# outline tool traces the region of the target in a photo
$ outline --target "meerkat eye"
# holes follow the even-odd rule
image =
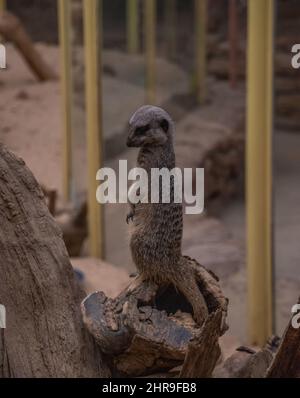
[[[147,132],[150,128],[150,126],[148,123],[147,125],[141,126],[136,128],[135,131],[136,134],[143,134]]]
[[[164,119],[160,122],[160,126],[166,134],[167,130],[168,132],[169,126],[169,122],[165,119]]]

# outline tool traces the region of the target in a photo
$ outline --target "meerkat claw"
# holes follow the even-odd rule
[[[129,221],[133,221],[134,214],[132,213],[134,212],[131,212],[127,214],[126,219],[126,223],[129,224]]]

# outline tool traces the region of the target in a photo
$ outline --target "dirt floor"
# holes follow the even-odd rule
[[[7,69],[0,72],[0,85],[1,91],[0,104],[1,126],[1,141],[25,159],[39,181],[48,187],[57,189],[60,194],[62,190],[62,132],[61,89],[59,81],[42,83],[38,83],[19,54],[12,45],[7,44]],[[127,56],[116,51],[105,51],[103,57],[104,68],[103,85],[103,129],[105,149],[105,158],[117,153],[125,146],[125,129],[129,116],[145,101],[144,84],[144,67],[143,56]],[[82,48],[79,48],[76,54],[77,63],[74,72],[74,108],[72,118],[74,136],[73,141],[74,160],[73,165],[73,192],[75,201],[82,190],[86,189],[85,183],[86,179],[85,123],[83,82],[84,77]],[[173,95],[188,91],[188,77],[180,68],[162,59],[157,59],[157,68],[160,72],[157,77],[158,81],[157,98],[158,104],[166,101]],[[50,66],[59,74],[60,68],[59,47],[37,43],[37,48],[47,61]]]
[[[8,69],[0,72],[0,114],[1,118],[0,131],[0,140],[12,150],[24,159],[38,180],[48,187],[58,189],[59,201],[62,205],[62,128],[60,86],[59,82],[37,83],[21,58],[12,47],[8,45]],[[247,321],[245,261],[244,208],[243,199],[234,199],[223,209],[219,218],[215,216],[204,216],[185,218],[185,223],[183,247],[185,253],[193,256],[220,275],[223,288],[230,301],[228,342],[236,341],[245,342]],[[276,173],[276,266],[278,278],[277,291],[277,306],[278,332],[281,332],[290,315],[290,307],[296,302],[299,291],[299,274],[298,270],[300,255],[297,239],[300,231],[300,220],[296,211],[299,200],[298,166],[299,160],[297,149],[300,143],[300,136],[281,132],[276,134],[275,151],[277,160]],[[109,72],[104,75],[104,133],[106,145],[123,147],[126,122],[133,110],[144,102],[143,83],[144,85],[143,62],[139,57],[129,59],[126,54],[115,52],[106,52],[104,62]],[[86,291],[103,290],[108,294],[114,295],[128,282],[128,274],[134,270],[128,247],[127,228],[125,221],[127,205],[107,205],[105,209],[106,227],[106,260],[115,265],[107,265],[88,258],[74,259],[73,264],[85,273]],[[220,123],[226,115],[230,124],[239,102],[243,101],[244,92],[242,87],[239,98],[232,95],[224,82],[222,91],[210,92],[211,98],[216,99],[212,106],[198,110],[192,115],[185,115],[178,123],[178,129],[185,133],[184,128],[189,120],[205,118]],[[85,188],[86,153],[84,147],[85,142],[84,103],[83,98],[78,101],[74,118],[76,146],[74,152],[76,160],[74,164],[73,199],[75,203],[84,194]],[[189,90],[189,78],[180,68],[159,59],[158,103],[162,103],[175,94],[181,94]],[[37,45],[38,49],[53,68],[59,72],[59,54],[56,46]],[[129,164],[133,164],[137,153],[118,149],[116,154],[110,153],[110,157],[106,159],[106,165],[116,165],[117,159],[129,159]],[[225,95],[232,113],[220,106],[221,97]]]

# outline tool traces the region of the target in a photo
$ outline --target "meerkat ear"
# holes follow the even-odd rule
[[[160,126],[166,134],[167,130],[168,132],[169,126],[169,122],[165,119],[164,119],[160,122]]]

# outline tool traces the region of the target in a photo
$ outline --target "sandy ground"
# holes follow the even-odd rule
[[[61,89],[59,81],[42,83],[37,82],[19,54],[12,45],[7,44],[7,57],[8,69],[0,71],[0,115],[1,119],[0,132],[1,141],[16,153],[24,159],[39,181],[48,187],[57,189],[60,194],[62,190],[62,136]],[[110,72],[103,75],[103,131],[107,153],[111,152],[111,147],[125,146],[124,129],[130,116],[145,100],[143,87],[144,83],[144,59],[140,56],[129,57],[124,54],[113,51],[105,51],[103,55],[104,68]],[[83,59],[82,50],[78,48],[76,67],[74,71],[76,78],[76,86],[81,91],[74,94],[74,108],[72,120],[74,137],[73,142],[74,159],[73,164],[73,197],[75,201],[85,188],[86,176],[85,124],[83,84],[84,72],[82,66]],[[158,103],[165,101],[175,93],[186,92],[188,87],[188,79],[185,73],[175,65],[169,63],[162,59],[157,59],[158,76],[157,99]],[[55,46],[38,44],[37,48],[51,67],[59,74],[59,49]]]
[[[74,267],[84,273],[83,287],[87,294],[97,291],[102,291],[109,297],[114,297],[118,295],[130,282],[130,278],[128,272],[125,270],[114,266],[104,261],[89,257],[85,257],[83,258],[71,258],[71,262]]]

